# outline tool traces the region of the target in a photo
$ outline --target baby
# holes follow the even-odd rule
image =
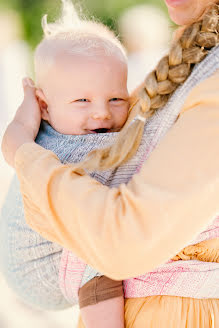
[[[82,135],[98,133],[107,133],[119,131],[127,120],[129,105],[129,95],[127,89],[127,62],[124,49],[113,33],[101,24],[83,20],[78,17],[70,0],[63,0],[63,12],[62,17],[57,23],[47,24],[47,18],[43,17],[43,28],[45,37],[38,46],[35,52],[35,68],[37,89],[36,93],[41,110],[43,120],[47,121],[55,130],[62,134],[69,135]],[[124,303],[122,282],[114,281],[100,274],[96,273],[91,280],[85,283],[79,290],[79,303],[83,321],[86,327],[105,327],[116,328],[124,327]]]

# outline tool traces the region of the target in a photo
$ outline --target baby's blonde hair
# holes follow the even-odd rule
[[[112,31],[101,23],[90,20],[82,19],[78,14],[71,0],[62,0],[62,11],[61,18],[53,23],[47,23],[47,15],[44,16],[42,20],[42,26],[44,34],[44,38],[37,47],[35,51],[34,60],[36,79],[36,83],[40,84],[45,74],[53,64],[58,54],[65,54],[80,55],[92,57],[98,55],[96,54],[111,56],[116,56],[123,62],[127,63],[126,53],[121,43]]]
[[[203,60],[209,52],[209,50],[219,44],[219,5],[214,4],[208,7],[202,19],[186,27],[179,38],[174,39],[168,55],[162,58],[155,70],[150,73],[140,87],[134,93],[131,98],[131,105],[129,118],[120,132],[116,141],[112,146],[91,152],[86,159],[81,165],[84,168],[91,170],[97,169],[104,170],[117,167],[129,160],[136,152],[140,144],[144,130],[145,120],[149,119],[154,113],[165,105],[173,93],[188,77],[191,73],[195,65]]]

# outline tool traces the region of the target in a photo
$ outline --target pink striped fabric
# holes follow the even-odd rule
[[[60,265],[59,272],[59,281],[60,287],[65,297],[70,303],[75,304],[78,300],[78,291],[80,287],[83,274],[85,270],[86,264],[71,252],[66,249],[63,249]]]
[[[200,298],[219,298],[219,263],[195,261],[173,261],[169,260],[166,264],[151,272],[135,278],[127,280],[123,282],[124,288],[124,293],[126,298],[145,297],[155,295],[169,295],[185,297]],[[219,238],[219,216],[214,221],[205,231],[198,235],[196,239],[191,242],[190,245],[196,244],[203,241],[212,239]]]
[[[199,298],[211,298],[218,297],[219,295],[213,295],[216,291],[218,294],[218,287],[214,286],[216,281],[219,287],[219,276],[218,272],[219,268],[219,264],[217,263],[194,261],[168,261],[167,263],[153,271],[145,274],[136,278],[126,280],[123,282],[124,286],[124,294],[125,298],[143,297],[155,295],[169,295]],[[80,287],[86,264],[69,251],[65,249],[63,251],[60,267],[60,284],[63,294],[70,303],[75,304],[78,300],[78,291]],[[202,241],[217,238],[219,238],[219,217],[217,217],[211,225],[194,240],[189,245],[196,244]]]

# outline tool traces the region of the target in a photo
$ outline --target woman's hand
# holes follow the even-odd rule
[[[4,135],[2,143],[2,151],[5,158],[9,165],[14,166],[14,162],[15,154],[17,150],[21,145],[25,143],[34,141],[38,133],[40,125],[41,119],[41,113],[39,105],[35,94],[36,90],[33,81],[27,78],[23,80],[24,99],[21,105],[18,109],[13,120],[9,125]]]

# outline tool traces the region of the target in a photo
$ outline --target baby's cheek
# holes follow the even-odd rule
[[[118,116],[121,126],[123,126],[127,120],[128,116],[128,111],[129,107],[128,105],[124,105],[120,110],[120,112]]]
[[[113,124],[116,129],[119,130],[123,127],[127,119],[127,114],[125,112],[121,112],[120,110],[120,114],[119,112],[116,118],[114,116]]]
[[[62,134],[67,134],[65,135],[72,134],[76,134],[75,125],[73,121],[68,117],[64,115],[54,115],[52,118],[51,124],[54,129],[58,132]]]
[[[56,110],[58,111],[54,111],[52,116],[51,117],[51,124],[55,130],[62,134],[71,135],[78,135],[83,134],[82,128],[86,119],[85,115],[84,115],[82,110],[79,111],[71,110],[71,108],[67,108],[61,107],[63,108]]]

